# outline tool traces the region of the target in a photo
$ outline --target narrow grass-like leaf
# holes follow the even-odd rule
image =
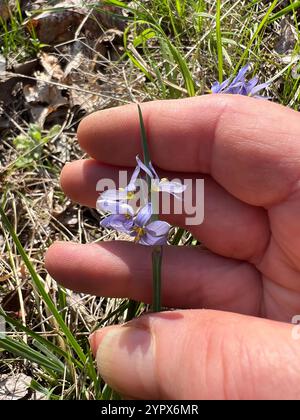
[[[6,322],[12,326],[16,327],[18,331],[22,331],[32,338],[48,348],[50,350],[60,356],[65,358],[68,361],[70,361],[79,368],[83,368],[83,364],[78,360],[74,358],[69,354],[62,350],[62,349],[32,330],[25,326],[20,322],[10,317],[0,308],[0,315],[4,318]]]
[[[59,396],[53,395],[53,389],[50,389],[46,388],[37,382],[36,380],[32,379],[30,384],[30,388],[35,391],[36,391],[44,395],[48,399],[54,400],[58,400],[61,398],[57,397]]]
[[[39,352],[33,349],[23,342],[7,337],[7,338],[0,339],[0,347],[7,351],[17,355],[21,357],[46,368],[51,371],[54,371],[62,375],[63,375],[64,371],[64,366],[60,363],[56,363],[53,359],[51,360],[47,357]]]
[[[172,54],[180,69],[182,75],[184,79],[186,88],[190,97],[195,96],[195,88],[193,78],[189,69],[186,61],[176,47],[167,39],[166,40],[166,41]]]
[[[272,12],[276,6],[279,0],[274,0],[268,10],[264,17],[258,26],[255,32],[252,37],[248,43],[246,48],[235,68],[234,72],[235,74],[243,63],[245,59],[249,54],[250,49],[256,39],[265,26],[268,24],[269,17]]]
[[[174,63],[179,69],[183,78],[185,85],[187,91],[189,96],[195,96],[195,87],[192,75],[190,71],[187,63],[185,59],[180,52],[172,43],[168,37],[159,25],[152,23],[148,21],[139,19],[134,23],[143,26],[147,25],[151,27],[156,33],[156,37],[163,39],[167,46],[174,61]],[[141,69],[147,76],[150,80],[154,80],[145,67],[135,59],[135,58],[131,53],[129,48],[128,37],[128,33],[131,27],[128,27],[124,34],[124,46],[127,52],[129,57],[137,67]]]
[[[144,162],[146,166],[149,166],[150,159],[150,155],[148,145],[145,127],[141,109],[140,105],[138,105],[138,109],[140,126],[141,138],[143,153]]]
[[[175,235],[174,236],[172,243],[172,245],[178,245],[185,231],[183,228],[178,228]]]
[[[65,323],[61,315],[50,297],[46,291],[42,282],[40,278],[36,272],[27,255],[18,237],[17,236],[1,206],[0,207],[0,214],[4,225],[10,234],[16,246],[18,251],[22,258],[27,268],[30,273],[32,280],[37,290],[42,297],[45,303],[51,312],[58,323],[62,331],[65,335],[70,345],[76,353],[80,360],[84,363],[86,363],[86,357],[82,349],[73,335]]]
[[[161,270],[163,250],[163,246],[154,246],[152,252],[152,267],[153,289],[152,304],[152,308],[154,312],[159,312],[161,309]],[[138,104],[138,109],[140,125],[141,139],[142,146],[144,158],[144,164],[149,167],[149,162],[151,161],[145,127],[142,112],[140,107]],[[157,206],[155,202],[153,202],[154,198],[151,195],[151,180],[150,175],[146,174],[149,191],[149,202],[152,197],[152,203],[154,210],[154,212],[152,216],[152,220],[158,220],[158,211]]]
[[[105,384],[102,390],[102,395],[101,399],[104,400],[120,400],[121,398],[109,385]]]
[[[129,6],[128,3],[118,0],[103,0],[103,3],[106,4],[110,5],[114,5],[123,9],[132,10],[133,10],[132,7]]]
[[[222,45],[221,24],[221,0],[217,0],[216,21],[216,39],[217,47],[218,63],[218,67],[219,83],[222,83],[223,79],[223,58]]]
[[[139,308],[140,304],[141,303],[134,300],[129,300],[128,308],[125,320],[125,322],[127,322],[131,320],[135,317],[137,316],[137,312]]]
[[[42,344],[37,340],[33,340],[32,345],[35,347],[49,359],[47,360],[53,361],[53,363],[54,363],[61,366],[64,370],[65,366],[64,363],[50,351],[47,347]]]
[[[134,56],[130,50],[129,45],[130,44],[128,41],[128,35],[130,28],[129,26],[124,32],[123,38],[124,48],[126,52],[127,55],[134,65],[141,70],[150,81],[153,81],[153,78],[149,72],[145,67],[145,66],[140,63]]]
[[[289,5],[284,8],[273,15],[269,17],[269,22],[271,23],[277,20],[283,16],[284,16],[292,11],[295,12],[299,7],[300,9],[300,1],[296,1]]]
[[[178,32],[173,15],[173,7],[170,6],[170,0],[163,0],[165,4],[168,11],[168,14],[172,29],[173,29],[173,33],[175,37],[175,39],[179,39]]]

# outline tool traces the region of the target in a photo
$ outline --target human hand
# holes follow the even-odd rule
[[[163,268],[162,302],[165,306],[189,309],[145,315],[125,325],[102,328],[90,338],[101,376],[115,389],[130,398],[153,399],[213,399],[300,398],[300,342],[292,338],[292,326],[287,323],[300,311],[300,116],[297,112],[269,102],[235,95],[209,95],[190,99],[144,103],[142,107],[153,162],[167,173],[168,178],[205,178],[205,219],[202,225],[187,227],[208,249],[166,246],[164,251]],[[46,258],[47,269],[55,279],[69,288],[103,296],[127,297],[151,303],[151,247],[120,241],[88,244],[57,243],[49,248]],[[135,167],[135,155],[140,153],[140,128],[135,104],[94,113],[83,120],[78,131],[79,144],[94,159],[77,161],[66,165],[61,176],[62,187],[68,196],[79,203],[92,207],[97,200],[96,183],[100,178],[118,179],[118,171],[126,166]],[[170,215],[165,219],[175,225],[184,227],[184,216]]]

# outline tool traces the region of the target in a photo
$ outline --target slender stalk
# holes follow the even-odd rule
[[[20,255],[30,274],[34,285],[46,304],[51,313],[58,323],[68,342],[75,352],[82,363],[85,364],[87,360],[84,352],[78,343],[74,336],[65,323],[61,315],[57,309],[54,303],[44,288],[43,283],[40,277],[35,270],[24,249],[20,241],[0,204],[0,215],[4,226],[7,230],[12,238]]]
[[[218,65],[219,83],[222,83],[223,79],[223,58],[222,45],[221,24],[221,0],[217,0],[216,24],[216,37],[217,45],[218,61]]]
[[[142,112],[139,104],[138,106],[139,118],[140,124],[141,136],[141,140],[143,152],[143,156],[144,164],[149,168],[150,156],[147,140],[146,132],[142,114]],[[150,200],[151,196],[151,178],[146,173],[146,178],[148,186],[148,197]]]
[[[152,269],[153,287],[152,306],[153,312],[159,312],[161,309],[161,276],[162,254],[162,246],[154,246],[152,253]],[[142,113],[140,106],[138,105],[139,118],[140,122],[141,138],[143,153],[144,164],[149,167],[150,157],[147,139]],[[148,199],[151,200],[151,197],[154,210],[152,220],[157,220],[158,218],[157,204],[158,203],[152,201],[156,199],[151,193],[151,179],[147,174],[146,176],[148,187]]]
[[[244,61],[245,58],[249,55],[250,49],[252,45],[258,36],[265,26],[267,26],[269,22],[269,17],[276,6],[279,0],[274,0],[268,10],[266,14],[258,26],[252,37],[249,41],[234,70],[234,73],[236,73]]]

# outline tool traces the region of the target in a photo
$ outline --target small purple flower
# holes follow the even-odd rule
[[[109,212],[115,214],[126,215],[133,216],[134,214],[133,207],[128,204],[124,201],[118,201],[111,199],[112,200],[107,199],[103,199],[101,195],[97,201],[96,206],[97,210],[102,211]]]
[[[140,160],[138,156],[136,158],[138,165],[151,179],[151,187],[153,191],[162,192],[166,192],[174,196],[178,199],[180,199],[180,196],[185,190],[187,187],[179,182],[173,181],[169,181],[165,178],[160,179],[151,162],[149,162],[149,168]]]
[[[160,179],[150,161],[148,167],[136,156],[137,164],[129,183],[124,189],[113,189],[107,190],[101,194],[97,201],[96,206],[98,210],[113,213],[100,222],[102,227],[109,228],[125,233],[134,238],[134,241],[144,245],[161,245],[166,244],[170,225],[163,221],[153,220],[153,207],[151,202],[143,206],[136,215],[131,205],[127,202],[133,199],[138,186],[138,177],[142,169],[151,179],[151,186],[152,190],[166,192],[173,195],[178,198],[178,194],[181,194],[187,187],[176,181],[171,182],[166,179]]]
[[[153,204],[149,203],[142,207],[139,211],[137,215],[134,219],[134,223],[130,235],[134,237],[135,242],[145,245],[162,245],[166,243],[169,230],[170,226],[167,222],[161,221],[151,221],[152,211],[152,205]]]
[[[256,76],[248,81],[246,81],[245,77],[250,68],[250,63],[240,69],[236,77],[231,81],[231,77],[227,79],[220,84],[219,82],[215,82],[212,86],[211,91],[213,93],[218,93],[237,94],[259,98],[263,96],[257,95],[261,90],[267,87],[269,83],[258,84],[258,77]]]
[[[104,209],[104,211],[108,211],[114,214],[108,216],[103,220],[102,220],[100,224],[102,227],[115,229],[120,232],[129,233],[132,227],[133,227],[133,223],[134,211],[132,207],[126,203],[113,201],[106,201],[101,204],[101,209]],[[100,199],[97,202],[97,209],[100,205]]]
[[[100,225],[105,228],[108,228],[116,230],[116,231],[125,233],[130,234],[131,230],[133,227],[133,219],[131,216],[123,214],[113,214],[108,216],[100,222]]]
[[[134,171],[129,183],[125,188],[115,189],[111,189],[107,190],[102,193],[97,201],[96,205],[98,210],[108,211],[115,213],[117,212],[113,210],[109,207],[112,207],[114,202],[118,202],[120,203],[125,202],[133,198],[136,190],[136,185],[138,176],[141,168],[137,166]]]
[[[149,203],[142,207],[134,218],[128,214],[114,214],[107,217],[101,222],[101,226],[114,229],[120,232],[126,233],[134,238],[135,242],[145,245],[162,245],[166,243],[168,234],[170,227],[168,223],[161,221],[151,221],[152,213],[152,204]]]
[[[178,199],[181,199],[181,195],[185,190],[187,186],[175,181],[169,181],[166,178],[160,179],[151,162],[149,162],[149,168],[137,157],[136,156],[137,164],[129,183],[125,188],[115,189],[110,189],[103,192],[97,200],[96,207],[99,211],[109,212],[115,214],[123,214],[132,215],[132,207],[127,202],[132,199],[133,199],[138,185],[138,177],[142,169],[151,179],[151,187],[152,191],[159,191],[168,193],[174,196]]]

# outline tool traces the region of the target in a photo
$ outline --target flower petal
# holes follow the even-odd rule
[[[135,224],[140,227],[144,227],[148,222],[150,219],[152,215],[152,203],[147,203],[145,206],[140,209],[134,221]]]
[[[214,93],[219,93],[221,89],[221,86],[219,82],[217,80],[216,83],[215,81],[211,87],[211,92]]]
[[[127,200],[127,192],[124,188],[124,190],[112,189],[110,189],[105,191],[101,194],[101,198],[104,199],[111,201],[122,200]]]
[[[166,236],[160,237],[153,236],[149,234],[146,234],[142,236],[138,242],[139,244],[144,245],[152,246],[161,245],[165,245],[167,242],[167,238]]]
[[[225,89],[223,93],[236,94],[241,94],[241,90],[243,89],[244,83],[240,82],[236,82],[238,83],[232,83],[227,87],[229,88]]]
[[[257,85],[258,81],[258,77],[256,76],[251,79],[247,82],[245,78],[247,73],[250,69],[251,65],[248,63],[240,69],[237,75],[233,79],[229,84],[228,79],[221,84],[218,82],[214,83],[211,89],[213,93],[239,94],[245,96],[250,96],[258,98],[262,96],[256,95],[259,91],[267,87],[270,83],[265,83]]]
[[[251,93],[252,89],[257,85],[258,81],[259,80],[257,76],[255,76],[246,83],[246,89],[248,94]]]
[[[229,78],[227,79],[220,84],[217,80],[212,86],[211,89],[212,93],[222,93],[223,90],[228,86],[230,78],[229,80]]]
[[[145,245],[163,245],[167,243],[168,234],[169,232],[170,226],[168,223],[161,221],[155,221],[148,224],[145,229],[145,234],[140,238],[139,243]]]
[[[263,89],[267,88],[268,87],[270,83],[268,82],[264,83],[263,83],[256,86],[250,91],[252,92],[249,92],[250,96],[254,96],[260,91]]]
[[[179,182],[173,181],[167,181],[161,180],[159,184],[159,190],[163,192],[167,192],[167,193],[175,195],[176,194],[180,194],[184,192],[186,190],[187,186]]]
[[[138,176],[140,172],[140,167],[141,166],[137,165],[133,173],[129,183],[125,189],[127,191],[131,192],[136,190],[136,181]]]
[[[136,156],[136,158],[138,165],[150,178],[154,178],[154,176],[149,168],[140,160],[138,156]]]
[[[237,93],[244,96],[247,96],[248,95],[248,91],[247,90],[246,85],[242,85],[239,92]]]
[[[156,179],[159,179],[159,177],[153,166],[151,161],[149,161],[149,166],[153,174]]]
[[[132,228],[133,224],[133,219],[129,218],[124,215],[110,215],[101,221],[100,224],[103,227],[112,229],[116,230],[120,232],[124,232],[129,234]]]
[[[153,221],[146,226],[146,232],[153,236],[159,237],[168,235],[170,227],[170,226],[167,222],[161,221]]]
[[[97,201],[96,206],[96,207],[98,211],[111,212],[109,213],[118,214],[122,214],[127,215],[134,216],[134,211],[132,207],[128,204],[127,203],[110,200],[102,199],[101,195]]]
[[[231,83],[231,85],[235,85],[236,83],[241,82],[243,83],[245,78],[246,73],[247,73],[250,68],[250,64],[248,63],[240,69],[237,75],[233,80]]]

